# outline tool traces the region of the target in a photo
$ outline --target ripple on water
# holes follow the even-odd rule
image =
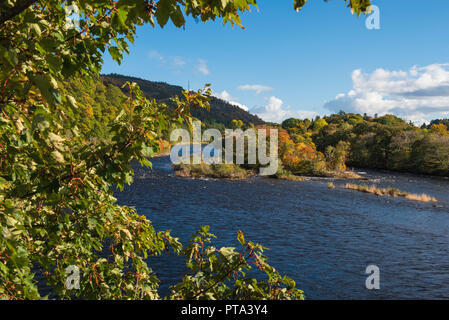
[[[158,158],[153,160],[154,171],[137,167],[135,183],[116,195],[120,203],[135,206],[139,213],[146,215],[153,223],[157,230],[169,229],[185,243],[199,226],[208,224],[218,237],[216,245],[237,245],[235,237],[237,231],[242,230],[248,239],[261,243],[270,249],[267,253],[272,264],[282,273],[286,273],[294,279],[309,299],[376,299],[449,298],[449,180],[366,170],[362,173],[371,180],[363,183],[374,183],[380,187],[394,187],[411,193],[426,193],[439,199],[438,208],[429,203],[414,202],[401,198],[380,197],[338,188],[331,190],[327,188],[327,182],[319,179],[305,182],[283,181],[255,177],[241,181],[231,181],[208,179],[183,179],[173,174],[168,158]],[[185,270],[183,259],[171,255],[152,259],[150,263],[161,280],[161,293],[168,293],[167,286],[180,280]],[[365,268],[370,264],[379,265],[381,272],[381,289],[377,291],[365,290]],[[346,182],[335,180],[336,187]]]

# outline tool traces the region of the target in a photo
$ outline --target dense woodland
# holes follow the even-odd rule
[[[438,119],[418,127],[393,115],[385,115],[380,117],[341,112],[337,114],[311,119],[287,119],[281,124],[264,124],[262,120],[241,109],[219,99],[211,98],[209,113],[206,109],[196,108],[192,110],[192,115],[199,118],[208,128],[213,127],[222,130],[229,128],[271,127],[280,129],[280,157],[284,168],[293,173],[300,175],[327,175],[345,171],[347,167],[382,169],[445,176],[449,175],[449,119]],[[183,88],[165,83],[149,81],[115,74],[87,80],[75,79],[63,82],[65,90],[74,96],[82,112],[76,114],[78,125],[83,131],[90,131],[90,136],[107,138],[107,124],[112,122],[119,112],[119,106],[129,93],[123,83],[129,80],[137,81],[145,96],[172,105],[171,98],[181,93]],[[162,135],[168,140],[168,130]]]
[[[294,142],[299,143],[304,143],[311,148],[324,155],[328,161],[336,161],[338,166],[344,163],[349,166],[364,168],[385,169],[434,175],[449,176],[449,143],[448,120],[434,120],[428,125],[424,125],[420,128],[393,115],[386,115],[377,117],[341,112],[340,113],[311,120],[287,119],[282,124],[282,128],[288,131]]]
[[[265,123],[260,118],[247,112],[239,107],[213,96],[209,96],[210,110],[199,108],[192,109],[192,116],[199,119],[209,127],[214,127],[224,131],[224,127],[229,127],[232,120],[237,118],[247,125],[251,124],[258,125]],[[181,96],[181,92],[184,90],[182,87],[168,84],[163,82],[156,82],[133,77],[126,76],[115,74],[111,74],[107,75],[102,75],[101,79],[105,85],[114,85],[121,88],[127,81],[137,83],[146,97],[150,99],[155,99],[160,102],[166,103],[171,106],[174,104],[169,100],[175,96]],[[126,94],[126,87],[123,89]]]

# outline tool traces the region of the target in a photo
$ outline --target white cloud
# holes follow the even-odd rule
[[[254,91],[256,95],[266,91],[270,91],[274,89],[273,88],[268,86],[260,85],[242,85],[238,87],[238,90],[245,91]]]
[[[183,67],[186,63],[182,57],[172,57],[171,61],[174,66],[179,67]]]
[[[426,118],[431,118],[449,112],[449,64],[433,64],[423,67],[414,66],[407,71],[398,70],[394,71],[378,69],[371,73],[364,73],[359,69],[353,71],[352,76],[353,88],[345,94],[338,94],[335,99],[326,103],[324,107],[334,112],[341,111],[383,115],[387,113],[392,113],[409,120],[421,122]]]
[[[215,93],[215,91],[212,95],[223,100],[227,101],[234,100],[238,100],[238,98],[234,97],[225,90],[220,93]]]
[[[237,106],[246,111],[247,111],[250,109],[245,105],[235,101],[240,99],[236,97],[234,97],[225,90],[220,93],[217,93],[213,92],[212,95],[216,97],[226,101],[231,104]]]
[[[209,70],[207,65],[207,61],[200,59],[198,60],[199,64],[197,68],[197,70],[201,73],[205,75],[209,75],[210,74],[210,70]]]
[[[162,62],[166,61],[165,60],[163,56],[157,51],[155,50],[151,50],[148,54],[148,58],[151,60],[156,60]]]
[[[162,54],[155,50],[151,50],[148,54],[148,57],[150,60],[158,62],[160,65],[174,69],[179,69],[183,68],[186,64],[186,62],[182,57],[176,56],[168,56],[166,57],[162,55]]]
[[[283,107],[283,101],[275,96],[272,96],[266,100],[268,100],[266,106],[261,108],[257,108],[250,111],[256,114],[265,121],[269,122],[273,122],[280,123],[286,119],[291,118],[300,118],[298,119],[312,118],[316,117],[319,113],[313,111],[307,110],[296,110],[289,106]]]

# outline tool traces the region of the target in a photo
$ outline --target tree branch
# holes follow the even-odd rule
[[[14,7],[6,9],[4,8],[7,8],[6,1],[7,0],[0,0],[0,23],[3,23],[2,24],[8,20],[10,20],[25,10],[33,4],[39,0],[17,0]]]

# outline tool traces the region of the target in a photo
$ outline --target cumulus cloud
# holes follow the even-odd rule
[[[260,93],[273,90],[273,88],[268,86],[260,85],[242,85],[238,87],[238,90],[245,91],[254,91],[256,95],[260,94]]]
[[[317,117],[318,113],[313,111],[307,110],[296,110],[289,106],[284,106],[282,100],[274,96],[272,96],[267,99],[267,104],[263,107],[252,109],[251,112],[256,114],[265,121],[270,122],[274,122],[279,123],[289,118],[296,118],[300,119],[311,118]]]
[[[353,88],[345,94],[339,94],[332,100],[326,103],[324,107],[334,112],[341,110],[348,112],[375,114],[382,115],[391,113],[412,121],[421,122],[427,118],[437,117],[449,113],[449,64],[433,64],[422,67],[415,66],[406,71],[399,70],[393,71],[378,69],[371,73],[364,73],[359,69],[353,71],[352,76]]]
[[[239,100],[239,98],[233,96],[225,90],[220,93],[217,93],[213,92],[212,95],[223,100],[244,110],[247,111],[250,109],[245,105],[235,101],[235,100]]]
[[[223,100],[227,101],[234,100],[238,100],[238,98],[234,97],[229,93],[225,90],[220,93],[215,93],[214,91],[213,96],[214,96]]]
[[[199,72],[205,75],[209,75],[210,74],[210,70],[209,70],[207,65],[207,61],[200,59],[198,61],[199,63],[197,69]]]

